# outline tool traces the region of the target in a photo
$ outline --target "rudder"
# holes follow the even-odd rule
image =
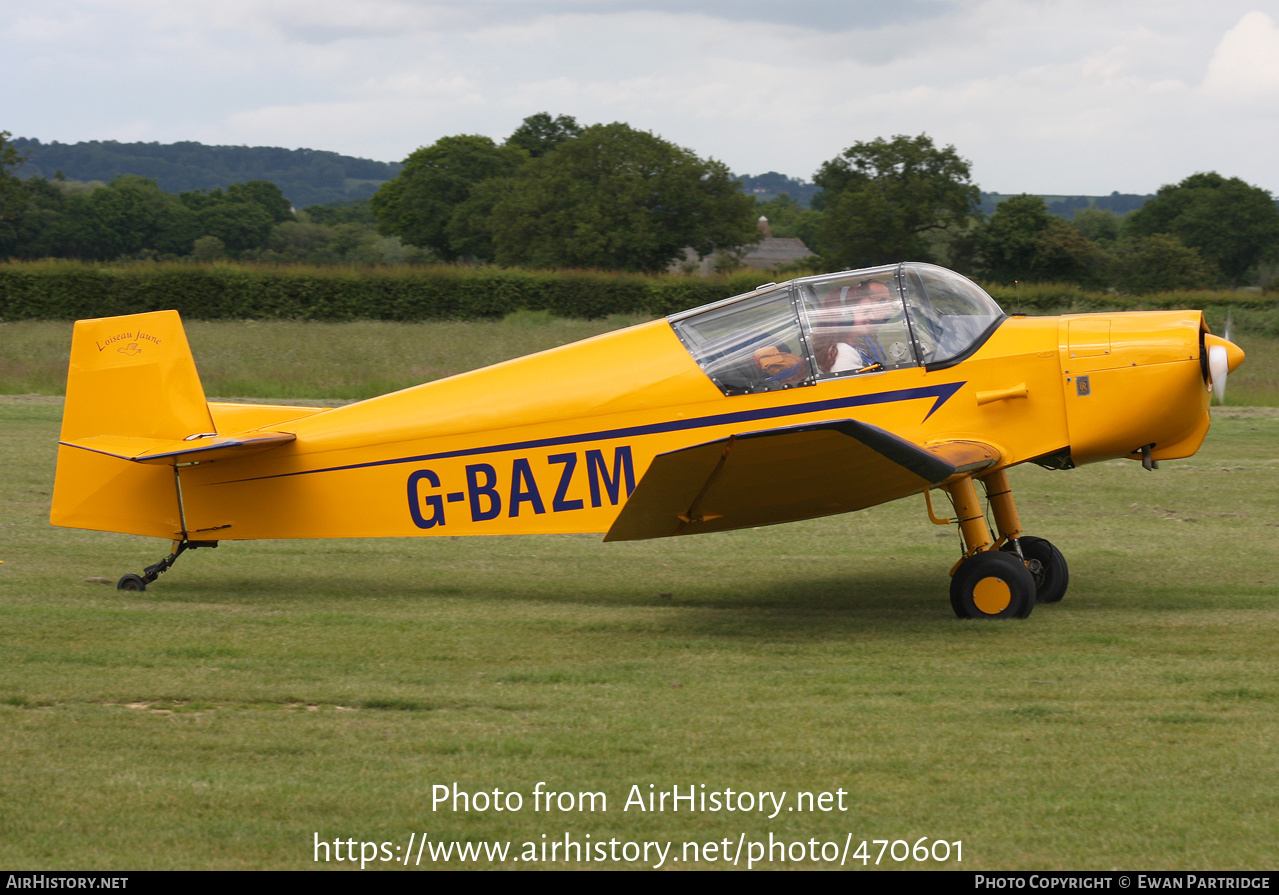
[[[174,440],[216,431],[179,315],[175,310],[78,321],[74,328],[51,517],[54,525],[172,538],[182,537],[178,488],[173,467],[138,464],[94,449],[94,438],[122,436]]]

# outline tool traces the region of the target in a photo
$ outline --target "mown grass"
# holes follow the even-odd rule
[[[606,545],[590,537],[255,542],[193,552],[145,593],[123,593],[99,583],[158,559],[166,546],[150,539],[49,528],[47,518],[60,406],[55,401],[0,399],[0,685],[0,864],[17,868],[301,868],[313,866],[313,836],[406,844],[411,831],[437,839],[538,841],[548,838],[711,840],[727,838],[963,840],[963,868],[1264,868],[1272,863],[1279,821],[1272,794],[1279,786],[1279,488],[1279,413],[1257,408],[1219,411],[1203,451],[1151,474],[1125,460],[1060,474],[1019,467],[1011,476],[1029,531],[1054,539],[1071,562],[1071,593],[1022,622],[986,624],[955,620],[946,599],[946,571],[958,553],[954,532],[929,525],[917,499],[808,523],[684,539]],[[846,812],[781,814],[622,811],[630,785],[847,792]],[[432,811],[432,785],[456,783],[465,790],[518,789],[526,798],[521,813]],[[530,792],[540,780],[557,790],[606,792],[607,813],[533,813]]]
[[[364,399],[639,323],[645,318],[620,316],[591,321],[560,318],[545,312],[521,311],[498,321],[443,321],[420,323],[369,321],[342,323],[279,321],[185,321],[185,326],[207,395],[219,397]],[[0,394],[64,395],[72,326],[69,322],[17,321],[0,324]],[[1279,327],[1272,332],[1269,319],[1276,314],[1241,310],[1234,314],[1235,337],[1248,354],[1244,365],[1230,377],[1227,404],[1244,406],[1279,406]],[[1225,312],[1214,308],[1208,318],[1214,332],[1223,332]]]

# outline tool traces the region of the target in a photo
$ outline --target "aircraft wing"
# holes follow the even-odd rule
[[[956,474],[966,474],[997,464],[1000,451],[982,442],[956,440],[921,447],[875,426],[849,419],[739,434],[656,456],[605,537],[606,541],[642,539],[736,529],[805,519],[857,510],[906,496],[942,483]]]

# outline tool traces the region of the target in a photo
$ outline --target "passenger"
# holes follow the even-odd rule
[[[885,284],[876,280],[866,280],[857,284],[836,287],[826,294],[821,313],[821,330],[814,333],[814,349],[820,369],[828,374],[861,370],[885,362],[884,353],[875,336],[874,327],[892,316],[892,293]]]

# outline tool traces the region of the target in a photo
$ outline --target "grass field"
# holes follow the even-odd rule
[[[186,321],[185,326],[207,395],[223,397],[363,399],[639,323],[643,318],[617,316],[595,321],[571,320],[525,310],[498,321],[446,321],[423,323],[360,322],[336,323],[273,321]],[[0,394],[64,395],[72,324],[68,322],[0,322]],[[1241,311],[1236,318],[1236,338],[1247,353],[1246,363],[1231,377],[1227,404],[1245,406],[1279,406],[1279,334],[1266,316]],[[1222,332],[1224,322],[1210,315],[1213,332]]]
[[[442,321],[427,323],[396,323],[377,321],[334,323],[275,321],[189,321],[183,322],[208,395],[271,398],[363,399],[622,328],[647,318],[617,316],[591,321],[556,318],[545,312],[516,312],[501,321]],[[16,322],[0,323],[0,394],[64,395],[70,347],[71,322]]]
[[[814,522],[691,538],[605,545],[590,537],[254,542],[193,552],[145,593],[122,593],[103,583],[158,559],[168,546],[152,539],[50,528],[47,521],[61,403],[33,397],[0,399],[0,865],[22,869],[314,868],[315,839],[386,843],[395,868],[411,834],[441,842],[538,844],[560,840],[676,843],[759,841],[857,843],[864,839],[962,842],[962,861],[883,861],[880,867],[985,869],[1270,868],[1279,830],[1279,498],[1279,411],[1243,408],[1219,410],[1204,450],[1153,473],[1118,460],[1066,473],[1020,468],[1011,474],[1028,531],[1054,539],[1071,562],[1071,593],[1022,622],[978,623],[955,620],[946,597],[946,571],[959,553],[956,533],[930,525],[918,498]],[[845,791],[843,811],[624,811],[631,786],[650,787],[785,793]],[[456,783],[463,791],[517,790],[525,798],[521,812],[432,810],[433,786]],[[531,794],[541,780],[552,790],[604,792],[607,811],[534,811]],[[362,355],[363,324],[331,331],[340,355]],[[528,342],[572,337],[555,322],[531,321]],[[211,351],[196,324],[190,335],[206,371]],[[399,333],[406,353],[421,331],[397,326],[378,333]],[[809,855],[761,866],[829,866]],[[35,324],[17,342],[55,342]],[[205,382],[210,393],[238,394],[245,388]]]

